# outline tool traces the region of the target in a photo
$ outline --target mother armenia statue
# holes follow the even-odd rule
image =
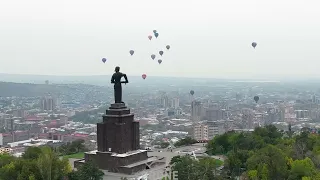
[[[115,68],[115,73],[112,75],[111,82],[112,83],[114,84],[114,93],[115,103],[123,103],[122,100],[122,85],[120,84],[124,83],[126,83],[124,84],[129,83],[127,78],[126,74],[120,72],[120,67],[118,66],[116,67]],[[125,81],[121,81],[121,78],[124,77]]]

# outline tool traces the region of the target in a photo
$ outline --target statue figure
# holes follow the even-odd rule
[[[115,67],[115,73],[112,75],[111,82],[112,83],[114,84],[114,91],[115,103],[123,103],[122,100],[122,85],[120,84],[124,83],[126,83],[124,84],[129,83],[127,78],[126,74],[120,72],[120,67],[116,66],[118,67]],[[122,76],[123,77],[125,78],[125,81],[121,81]]]

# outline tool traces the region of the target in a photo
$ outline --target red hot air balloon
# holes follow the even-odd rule
[[[147,75],[146,74],[142,74],[142,78],[145,79],[146,79]]]
[[[150,41],[152,38],[152,36],[150,35],[148,37]]]

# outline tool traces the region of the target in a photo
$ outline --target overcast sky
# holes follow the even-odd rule
[[[121,66],[121,70],[127,74],[138,75],[145,73],[150,76],[181,76],[240,77],[249,76],[254,77],[272,75],[302,75],[306,76],[315,75],[320,77],[320,10],[320,2],[316,0],[160,0],[22,0],[1,0],[0,5],[0,73],[40,74],[55,75],[85,75],[112,74],[116,65]],[[154,29],[158,30],[160,38],[149,41],[147,36],[152,34]],[[255,50],[250,46],[254,40],[259,44]],[[135,50],[135,54],[130,58],[129,49]],[[158,54],[158,50],[164,50],[163,58]],[[149,57],[153,53],[157,55],[154,61]],[[171,48],[168,52],[164,46],[170,44]],[[160,57],[163,61],[161,65],[156,62]],[[107,63],[103,64],[101,58],[107,58]]]

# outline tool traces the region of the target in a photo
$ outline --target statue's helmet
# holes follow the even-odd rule
[[[118,66],[115,67],[115,72],[119,72],[120,71],[120,67]]]

